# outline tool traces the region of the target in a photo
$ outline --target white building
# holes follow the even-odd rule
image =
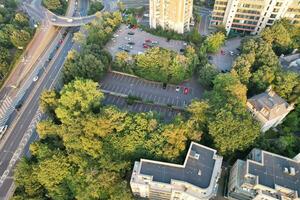
[[[290,20],[292,24],[300,25],[300,0],[216,0],[215,3],[211,23],[212,26],[220,25],[224,25],[228,33],[231,31],[238,32],[242,32],[246,33],[257,34],[261,32],[264,28],[270,26],[277,20],[282,18],[286,18]]]
[[[156,28],[159,26],[163,28],[163,29],[172,30],[179,33],[183,33],[190,30],[190,22],[192,17],[193,7],[193,0],[149,0],[149,6],[150,14],[149,12],[150,22],[150,27],[152,28]]]
[[[300,154],[292,159],[258,149],[253,149],[249,155],[247,161],[237,160],[231,169],[228,185],[228,193],[229,199],[246,200],[300,200]]]
[[[266,131],[272,127],[276,127],[278,124],[282,123],[283,120],[290,111],[293,110],[293,105],[289,105],[286,101],[279,96],[269,87],[266,92],[262,93],[251,98],[247,100],[247,107],[250,111],[261,124],[261,131],[264,132]]]
[[[215,150],[199,144],[192,142],[188,151],[185,161],[183,165],[162,162],[150,160],[142,159],[138,162],[135,162],[133,171],[130,183],[133,194],[140,197],[156,200],[208,200],[215,196],[218,188],[218,180],[221,174],[222,157],[217,155]]]

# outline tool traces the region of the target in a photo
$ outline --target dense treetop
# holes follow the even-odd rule
[[[29,27],[29,20],[28,16],[21,12],[17,11],[17,1],[13,0],[4,1],[4,7],[0,7],[0,86],[8,74],[13,66],[15,62],[20,56],[22,52],[22,48],[23,50],[29,42],[33,34],[34,30]]]

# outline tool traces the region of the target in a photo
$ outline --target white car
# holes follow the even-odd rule
[[[51,19],[52,22],[56,22],[56,18],[54,17],[52,18]]]
[[[67,22],[71,23],[72,21],[73,23],[73,19],[67,19]]]
[[[38,76],[36,76],[33,78],[33,82],[36,82],[38,80]]]
[[[1,126],[0,129],[0,133],[1,135],[4,134],[8,127],[7,125],[3,125],[5,126]],[[1,137],[1,136],[0,135],[0,137]]]

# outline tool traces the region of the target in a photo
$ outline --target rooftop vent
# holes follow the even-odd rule
[[[199,169],[198,174],[200,177],[202,173],[200,169]]]
[[[194,151],[192,150],[190,154],[190,158],[191,157],[198,160],[200,155]]]
[[[296,174],[295,168],[294,167],[290,167],[290,174],[291,176],[295,176]]]

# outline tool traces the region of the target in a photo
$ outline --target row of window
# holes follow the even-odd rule
[[[225,11],[226,9],[226,7],[215,6],[214,9],[215,10],[221,10]]]
[[[260,9],[264,7],[262,5],[248,4],[243,4],[241,3],[237,5],[240,7],[245,8]]]
[[[234,23],[238,23],[250,25],[257,25],[258,22],[256,21],[242,20],[234,19],[233,21]]]
[[[253,14],[260,15],[260,12],[259,11],[251,10],[241,9],[237,9],[237,12],[242,13]]]
[[[300,8],[290,8],[289,7],[288,12],[300,12]]]
[[[252,16],[248,15],[236,14],[235,17],[238,18],[248,19],[255,20],[259,20],[260,17],[258,16]]]
[[[213,12],[213,15],[224,16],[225,13],[223,12]]]
[[[244,25],[234,24],[233,23],[231,27],[233,28],[246,29],[251,30],[255,30],[255,27]]]
[[[215,1],[215,5],[227,5],[227,2],[221,1]]]
[[[223,19],[224,18],[220,17],[213,16],[212,19],[213,20],[223,21]]]

